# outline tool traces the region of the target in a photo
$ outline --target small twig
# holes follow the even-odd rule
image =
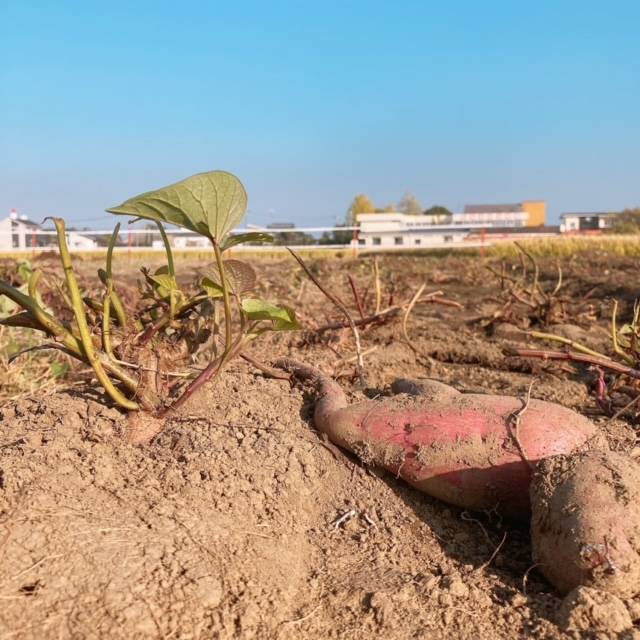
[[[296,302],[300,303],[304,294],[306,288],[307,280],[302,280],[296,299]]]
[[[561,343],[575,349],[576,351],[608,360],[610,359],[609,357],[585,346],[580,343],[559,335],[535,331],[531,331],[526,333],[534,338],[544,340]]]
[[[287,247],[288,250],[305,272],[310,279],[323,294],[340,309],[345,316],[353,333],[355,342],[357,356],[356,365],[356,371],[360,384],[364,389],[366,382],[364,372],[364,364],[362,356],[362,351],[358,329],[350,313],[342,301],[336,296],[324,287],[310,270],[300,256],[291,249]]]
[[[408,334],[407,327],[408,318],[412,310],[426,287],[426,283],[423,283],[416,292],[410,301],[403,316],[402,323],[402,331],[405,341],[412,351],[421,356],[422,354],[413,343]]]
[[[491,539],[486,529],[480,520],[472,517],[467,511],[464,511],[460,514],[460,518],[465,521],[472,522],[476,523],[480,528],[484,535],[487,541],[491,544]]]
[[[552,298],[556,296],[562,286],[563,282],[563,272],[561,267],[559,263],[557,265],[558,274],[558,278],[557,283],[555,287],[551,293],[550,296]]]
[[[634,358],[621,348],[618,341],[617,317],[618,301],[614,299],[613,304],[611,322],[611,339],[614,352],[621,356],[629,365],[635,364]]]
[[[355,282],[351,274],[348,274],[348,279],[354,298],[361,320],[365,317],[365,315],[361,299]]]
[[[640,370],[628,366],[614,361],[581,353],[558,351],[552,351],[529,349],[509,348],[504,350],[507,355],[526,358],[538,358],[546,360],[566,360],[594,365],[623,374],[635,379],[640,379]]]
[[[517,285],[518,281],[515,277],[510,276],[504,272],[504,263],[502,263],[502,271],[500,272],[494,269],[491,265],[487,265],[485,268],[491,273],[501,279],[501,287],[505,286],[504,285],[504,281],[506,280]]]
[[[356,361],[357,355],[353,356],[341,356],[339,360],[339,362],[343,362],[347,363]],[[374,345],[374,346],[367,349],[361,354],[364,356],[369,355],[374,352],[378,350],[378,346]]]
[[[358,319],[353,321],[356,326],[364,326],[369,324],[386,320],[399,314],[402,309],[398,306],[392,306],[378,313],[366,317],[362,319]],[[314,331],[318,333],[322,333],[326,331],[347,328],[351,326],[349,322],[332,322],[317,328]]]
[[[518,301],[533,309],[536,309],[538,305],[520,296],[516,291],[516,285],[512,285],[512,286],[509,290],[509,294],[513,297]]]
[[[605,427],[618,418],[637,403],[640,399],[640,394],[639,394],[629,402],[609,418],[602,426]]]
[[[533,302],[535,302],[535,296],[536,290],[539,290],[538,286],[539,280],[539,268],[537,262],[529,252],[518,242],[514,242],[517,248],[529,259],[532,264],[534,268],[534,276],[531,288],[530,297]]]
[[[523,595],[527,596],[526,589],[529,575],[532,570],[542,565],[540,564],[542,563],[537,563],[532,565],[528,568],[523,576],[522,585],[522,589]]]
[[[353,509],[346,512],[333,521],[331,525],[333,529],[337,529],[343,524],[354,518],[358,513]]]
[[[607,397],[607,387],[604,372],[599,366],[593,366],[592,369],[596,371],[597,377],[595,391],[596,402],[605,415],[611,415],[611,402]]]
[[[376,298],[375,311],[376,315],[380,313],[381,301],[381,289],[379,268],[378,259],[376,256],[374,259],[374,267],[375,289]]]
[[[303,622],[308,619],[316,613],[321,606],[319,603],[315,608],[305,615],[299,618],[282,622],[281,625],[294,625],[299,624]]]
[[[244,352],[242,352],[238,355],[247,362],[271,378],[286,380],[290,380],[291,376],[287,373],[269,366],[255,359],[251,356]]]
[[[528,388],[526,396],[523,402],[523,406],[510,416],[512,423],[511,422],[513,436],[521,456],[528,466],[533,470],[533,465],[529,459],[523,446],[519,438],[518,430],[519,430],[521,419],[524,414],[527,410],[530,402],[532,389],[535,379],[533,379]]]
[[[440,304],[440,305],[453,307],[459,309],[463,309],[464,307],[462,304],[456,301],[441,297],[437,296],[438,297],[426,298],[420,301],[420,303],[429,303]]]
[[[478,567],[477,571],[480,571],[488,567],[493,561],[501,549],[507,537],[507,532],[505,531],[502,538],[500,542],[488,560],[484,563]]]
[[[362,515],[363,519],[372,527],[377,529],[377,525],[376,524],[366,512],[363,512]]]

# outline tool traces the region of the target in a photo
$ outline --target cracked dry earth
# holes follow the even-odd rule
[[[616,602],[627,625],[622,632],[609,618],[616,607],[586,594],[578,605],[589,626],[597,613],[602,618],[599,630],[568,633],[557,626],[560,617],[573,615],[532,564],[528,526],[502,521],[493,514],[469,514],[420,494],[386,473],[367,468],[321,440],[311,426],[312,399],[305,390],[264,377],[237,361],[215,384],[190,401],[151,444],[137,447],[124,444],[124,416],[90,391],[70,390],[14,401],[0,407],[0,638],[116,638],[243,639],[346,638],[353,639],[639,637],[629,622],[640,620],[640,602]],[[436,377],[463,390],[523,395],[531,379],[530,371],[506,367],[498,338],[486,339],[452,321],[455,311],[437,309],[420,318],[411,330],[418,348],[433,359],[429,364],[397,340],[397,325],[378,327],[364,333],[365,347],[377,346],[368,359],[368,383],[374,391],[384,392],[396,377]],[[595,408],[583,382],[538,371],[534,395],[579,410]],[[288,353],[335,372],[336,356],[322,344],[301,345],[297,337],[269,338],[255,355],[264,359]],[[637,441],[634,429],[618,419],[605,428],[612,449],[631,450]],[[341,380],[354,399],[363,395]]]

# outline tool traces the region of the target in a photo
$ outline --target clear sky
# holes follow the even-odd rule
[[[235,172],[248,188],[250,204],[249,222],[331,223],[342,217],[354,193],[367,192],[379,206],[397,200],[408,189],[426,206],[436,203],[457,209],[466,203],[547,199],[552,222],[565,210],[609,210],[640,204],[640,1],[474,1],[208,2],[147,0],[95,2],[4,0],[0,4],[0,215],[13,206],[35,219],[54,214],[94,228],[108,226],[111,217],[102,210],[133,195],[211,168]]]

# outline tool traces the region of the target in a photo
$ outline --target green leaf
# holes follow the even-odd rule
[[[27,312],[20,312],[0,319],[0,325],[12,327],[22,327],[36,329],[41,329],[41,326],[31,313]]]
[[[228,286],[234,294],[241,296],[252,291],[256,287],[257,276],[255,271],[251,265],[243,261],[232,259],[224,260],[224,269]],[[207,279],[218,286],[221,290],[221,277],[216,264],[212,264],[204,274]]]
[[[285,306],[278,306],[260,299],[253,299],[249,298],[242,301],[242,308],[247,317],[251,320],[268,320],[273,321],[273,329],[278,331],[287,330],[297,330],[302,328],[296,319],[295,312],[291,309]]]
[[[216,298],[223,297],[223,291],[220,285],[206,276],[202,278],[201,283],[200,283],[206,294],[211,298]]]
[[[274,237],[268,233],[258,232],[247,232],[249,233],[236,234],[228,236],[221,245],[220,248],[223,252],[239,244],[252,243],[274,243]]]
[[[237,226],[246,212],[247,196],[242,183],[232,174],[222,171],[214,171],[195,175],[175,184],[139,195],[126,201],[122,205],[108,209],[108,212],[120,215],[127,215],[177,225],[221,242],[230,230]]]
[[[149,276],[152,281],[156,283],[160,287],[165,289],[168,291],[178,291],[179,289],[176,281],[174,277],[167,274],[158,274]]]

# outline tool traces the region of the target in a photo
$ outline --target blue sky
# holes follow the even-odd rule
[[[456,209],[469,202],[501,202],[546,198],[552,222],[564,210],[598,210],[640,205],[639,153],[640,147],[640,3],[575,1],[341,2],[119,2],[49,2],[4,0],[0,5],[0,214],[14,207],[36,219],[55,214],[96,229],[112,222],[102,210],[138,193],[207,169],[225,169],[237,174],[246,185],[250,200],[249,223],[292,221],[306,225],[330,223],[341,218],[354,194],[366,191],[380,206],[396,200],[408,189],[426,206],[437,203]]]

